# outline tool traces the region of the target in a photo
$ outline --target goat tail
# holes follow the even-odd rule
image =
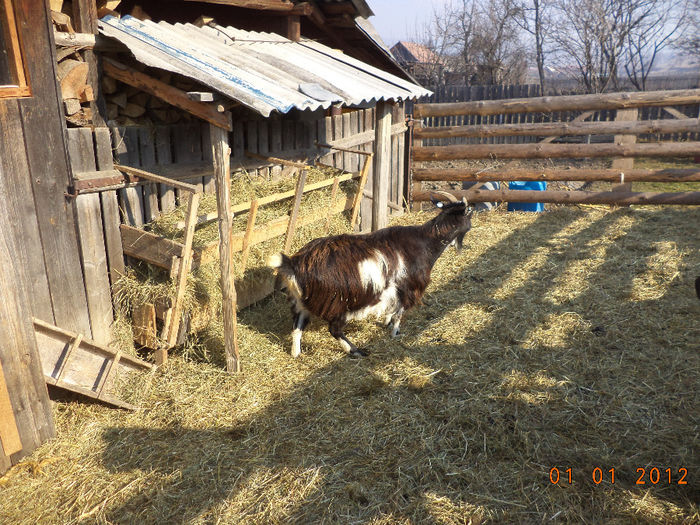
[[[268,261],[268,266],[274,269],[277,269],[279,273],[287,277],[294,277],[294,270],[292,266],[290,257],[282,253],[278,253],[271,256]]]

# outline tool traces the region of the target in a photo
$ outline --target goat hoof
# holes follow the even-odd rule
[[[365,357],[369,355],[367,351],[357,348],[359,349],[355,349],[350,352],[350,357],[352,358],[356,358]]]

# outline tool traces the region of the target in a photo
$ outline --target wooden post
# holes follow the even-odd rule
[[[231,244],[232,219],[230,192],[230,151],[227,130],[211,125],[210,132],[213,154],[218,214],[219,238],[220,236],[219,251],[221,272],[222,308],[224,331],[224,340],[227,368],[228,373],[241,372],[241,366],[237,342],[236,293],[233,276],[233,266]],[[230,121],[230,113],[226,116]]]
[[[422,192],[423,185],[421,181],[414,179],[413,175],[414,171],[413,162],[414,153],[413,149],[416,147],[421,147],[423,144],[423,140],[419,137],[419,133],[422,128],[422,122],[419,120],[413,122],[413,131],[409,134],[413,136],[414,140],[412,144],[410,144],[410,150],[411,164],[409,168],[410,172],[411,186],[411,191],[410,205],[413,212],[421,211],[422,207],[422,202],[416,201],[413,199],[413,195]]]
[[[634,158],[619,158],[613,160],[611,167],[620,171],[620,184],[612,185],[612,191],[621,191],[632,192],[632,182],[624,182],[624,171],[634,168]],[[616,116],[615,121],[629,121],[636,122],[638,117],[638,109],[636,108],[618,110]],[[614,140],[615,144],[625,145],[636,143],[636,135],[615,135]]]
[[[287,38],[292,41],[299,42],[301,37],[300,32],[300,16],[296,15],[292,15],[287,17]]]
[[[339,178],[335,176],[333,183],[330,199],[330,207],[333,208],[335,203],[336,198],[339,185]],[[330,228],[330,224],[332,217],[329,213],[324,229],[324,233],[327,235]],[[360,194],[356,199],[359,204],[359,199],[361,196],[361,191],[357,193]],[[355,221],[351,221],[351,225],[352,227]]]
[[[360,179],[358,184],[358,188],[352,208],[351,221],[350,226],[354,229],[356,225],[364,190],[373,158],[373,153],[366,156],[361,173]]]
[[[392,106],[389,102],[379,101],[376,107],[375,148],[375,162],[373,186],[372,227],[373,231],[386,227],[387,223],[388,193],[388,187],[390,180],[391,158],[391,136]]]

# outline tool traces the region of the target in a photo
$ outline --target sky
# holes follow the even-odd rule
[[[390,47],[400,40],[410,40],[415,39],[416,30],[422,23],[431,19],[434,7],[440,7],[450,0],[369,0],[368,3],[375,15],[369,19],[379,33],[386,44]]]

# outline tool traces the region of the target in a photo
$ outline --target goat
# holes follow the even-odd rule
[[[270,259],[269,264],[284,280],[292,302],[293,328],[291,356],[298,357],[301,351],[301,337],[312,313],[329,323],[330,334],[338,341],[345,352],[354,358],[368,354],[346,339],[344,329],[349,320],[385,315],[385,326],[391,325],[392,337],[398,336],[401,318],[404,312],[418,303],[430,281],[430,273],[435,262],[449,245],[455,244],[457,251],[461,250],[464,237],[471,227],[472,210],[468,209],[466,201],[457,201],[452,195],[445,193],[452,202],[446,203],[433,201],[441,211],[438,215],[419,226],[393,226],[367,234],[346,234],[315,239],[304,246],[292,257],[279,253]]]

